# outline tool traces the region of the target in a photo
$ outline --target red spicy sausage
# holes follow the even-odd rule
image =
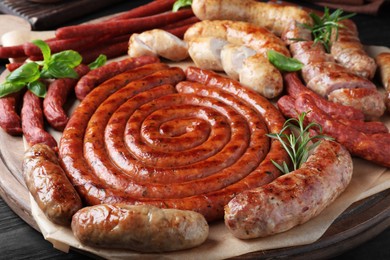
[[[131,33],[144,31],[149,29],[156,28],[181,20],[190,17],[194,15],[191,9],[183,9],[176,12],[167,12],[146,17],[133,18],[129,19],[121,20],[115,20],[104,22],[89,24],[85,24],[63,27],[56,30],[56,37],[60,39],[83,37],[89,36],[110,35],[119,35]]]
[[[269,101],[250,90],[243,87],[227,78],[221,77],[214,73],[195,69],[187,71],[187,78],[205,80],[197,75],[208,75],[208,88],[198,83],[182,82],[177,87],[178,94],[171,94],[155,101],[141,106],[133,106],[144,99],[142,93],[149,90],[158,91],[167,83],[174,84],[184,79],[184,73],[179,69],[174,68],[161,71],[131,83],[111,95],[114,86],[123,81],[125,77],[121,74],[102,84],[88,95],[76,110],[64,131],[60,146],[60,156],[62,164],[68,175],[78,190],[89,204],[108,203],[149,204],[164,208],[174,208],[192,210],[199,212],[209,221],[220,219],[223,215],[223,207],[236,194],[245,189],[252,187],[257,187],[269,182],[281,174],[279,170],[272,164],[271,159],[279,162],[288,161],[288,156],[279,142],[272,142],[270,154],[265,155],[269,147],[269,140],[264,143],[260,140],[251,142],[258,142],[257,146],[249,147],[239,161],[231,167],[217,172],[215,176],[220,176],[219,185],[226,181],[225,188],[207,191],[199,185],[208,185],[200,179],[190,180],[193,190],[204,189],[205,193],[188,196],[186,189],[169,191],[171,185],[164,184],[164,177],[154,179],[157,183],[148,184],[137,180],[147,180],[161,173],[166,167],[175,175],[176,169],[152,158],[145,156],[148,161],[143,165],[145,169],[136,172],[140,177],[129,182],[128,172],[117,171],[113,164],[122,169],[123,164],[130,165],[125,154],[118,150],[117,156],[113,156],[111,151],[106,155],[104,149],[115,151],[114,147],[120,147],[122,142],[120,137],[122,130],[114,126],[122,120],[119,116],[112,114],[104,139],[95,135],[103,123],[97,119],[107,120],[107,106],[119,107],[113,112],[126,117],[123,113],[130,108],[139,108],[128,121],[125,131],[127,131],[126,138],[132,138],[133,129],[137,129],[136,124],[145,116],[144,124],[140,130],[151,134],[156,132],[152,130],[155,125],[161,125],[161,131],[166,131],[167,137],[177,132],[170,130],[176,121],[172,117],[176,108],[180,111],[185,113],[192,104],[175,105],[160,112],[156,111],[147,115],[152,107],[188,99],[197,102],[194,94],[200,95],[204,98],[203,102],[213,104],[210,99],[215,99],[216,104],[223,102],[232,105],[246,117],[264,118],[267,128],[274,132],[279,132],[283,125],[284,119],[280,113]],[[247,173],[234,171],[234,174],[244,174],[241,179],[234,183],[224,177],[224,173],[229,173],[232,177],[233,169],[244,168]],[[150,187],[155,187],[169,196],[164,198],[156,197],[159,193]],[[176,170],[180,173],[181,167],[191,166],[191,161],[183,159],[184,164]],[[216,113],[203,109],[204,116],[212,117]],[[156,139],[150,134],[151,145],[157,145],[160,139]],[[249,123],[248,127],[253,133],[256,127],[255,123]],[[265,131],[258,127],[258,136],[264,136]],[[166,150],[168,146],[157,146],[160,152]],[[134,140],[133,145],[140,147],[139,140]],[[145,170],[154,167],[155,171],[151,173]],[[178,180],[184,176],[177,173]],[[98,109],[98,104],[107,99]],[[137,164],[133,170],[139,169]],[[223,138],[218,134],[214,137]],[[85,136],[87,141],[82,144]],[[104,157],[110,158],[109,163]],[[248,111],[249,115],[241,111]],[[149,139],[148,134],[143,137]],[[230,150],[237,149],[232,146]],[[195,106],[195,111],[200,107]],[[200,120],[195,120],[195,125]],[[99,140],[106,142],[101,144]],[[189,112],[194,114],[199,112]],[[185,187],[187,183],[181,185]],[[232,111],[227,113],[236,113]]]
[[[27,187],[40,208],[49,219],[56,224],[69,226],[71,222],[73,214],[82,207],[81,199],[72,185],[67,178],[62,168],[60,167],[56,153],[51,148],[44,144],[35,144],[25,152],[22,166],[23,174]]]
[[[133,69],[141,66],[147,64],[159,62],[158,58],[151,56],[140,56],[142,57],[124,59],[116,62],[109,63],[101,67],[91,71],[84,76],[80,79],[75,87],[75,91],[77,98],[81,100],[84,99],[87,94],[94,88],[101,83],[110,78],[127,70]]]
[[[66,125],[68,121],[68,117],[62,106],[64,105],[70,92],[78,82],[78,79],[66,78],[56,79],[49,85],[47,93],[43,101],[43,110],[45,118],[52,127],[57,130],[62,131]],[[74,69],[79,76],[79,78],[86,74],[89,70],[89,66],[81,64]]]
[[[20,97],[22,94],[21,92],[17,92],[6,96],[1,98],[0,99],[0,127],[6,132],[11,135],[21,135],[22,133],[21,121],[20,117],[16,111],[17,101]]]
[[[37,96],[30,91],[27,91],[24,95],[23,100],[23,104],[21,112],[21,118],[23,134],[29,146],[40,143],[44,143],[56,151],[57,149],[57,143],[53,136],[48,133],[44,128],[44,121],[42,103],[42,99]]]
[[[317,107],[315,100],[310,96],[306,94],[301,94],[296,100],[295,107],[299,114],[305,111],[313,111],[307,114],[307,117],[310,122],[316,122],[322,126],[324,134],[334,137],[337,141],[345,146],[351,154],[365,159],[386,167],[390,167],[390,154],[386,151],[390,150],[390,133],[383,133],[367,134],[360,132],[333,119],[327,114]]]

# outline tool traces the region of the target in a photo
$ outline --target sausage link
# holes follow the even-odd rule
[[[84,76],[80,79],[75,87],[75,91],[77,98],[81,100],[84,99],[87,94],[94,88],[101,83],[110,78],[127,70],[133,69],[141,66],[147,64],[159,62],[158,58],[151,56],[143,56],[141,57],[124,59],[120,61],[107,64],[101,67],[91,71]]]
[[[23,162],[23,174],[27,187],[40,208],[51,221],[57,224],[66,226],[70,225],[73,214],[83,206],[80,198],[76,191],[66,176],[65,173],[59,164],[57,156],[54,151],[48,146],[44,144],[35,144],[25,152]]]
[[[57,149],[57,143],[53,136],[44,129],[44,120],[42,104],[42,99],[37,96],[30,91],[27,91],[24,95],[23,100],[23,104],[21,112],[21,119],[23,134],[29,146],[36,144],[43,143],[47,145],[56,151]]]
[[[16,111],[17,103],[18,100],[22,94],[20,91],[19,92],[10,94],[4,97],[0,98],[0,127],[6,132],[11,135],[17,136],[22,134],[21,120],[20,117]]]
[[[377,66],[375,60],[371,57],[365,52],[364,47],[361,43],[359,39],[356,27],[352,20],[344,20],[339,23],[343,26],[336,32],[334,32],[331,48],[331,53],[334,57],[336,61],[357,75],[364,78],[371,79],[374,77]],[[335,35],[339,35],[338,36],[337,40]]]
[[[378,54],[375,59],[378,66],[380,79],[386,91],[385,102],[386,108],[387,106],[387,111],[390,112],[390,53],[383,52],[383,53]]]
[[[192,42],[207,37],[218,38],[233,44],[242,45],[249,47],[256,51],[257,55],[252,56],[247,58],[242,61],[242,65],[235,65],[238,67],[243,66],[238,72],[241,84],[251,87],[267,98],[275,98],[283,91],[282,77],[279,70],[274,67],[268,60],[267,51],[274,50],[290,57],[290,53],[282,40],[266,29],[246,22],[242,22],[225,20],[219,21],[212,21],[206,20],[197,23],[190,27],[186,32],[184,36],[185,41]],[[195,54],[191,54],[191,46],[189,50],[191,57],[198,57],[200,52],[205,52],[205,50],[195,50]],[[212,51],[214,47],[218,51],[218,46],[209,46]],[[228,61],[225,63],[235,62],[239,63],[239,58],[235,61]],[[221,62],[221,67],[224,62]]]
[[[84,244],[97,247],[128,249],[143,252],[164,252],[188,249],[199,246],[207,239],[209,231],[209,225],[201,214],[191,211],[187,211],[172,209],[162,209],[148,205],[135,206],[120,204],[111,205],[103,204],[80,209],[74,216],[72,220],[72,230],[76,238]]]
[[[297,170],[284,175],[278,178],[274,181],[257,189],[249,190],[241,193],[231,200],[225,208],[225,223],[229,230],[237,237],[243,239],[247,239],[267,236],[286,231],[296,226],[304,223],[316,216],[336,199],[345,189],[348,185],[352,177],[353,165],[351,156],[343,146],[335,142],[323,140],[320,144],[304,164]]]
[[[53,128],[57,130],[62,131],[66,125],[68,121],[68,117],[66,113],[62,107],[65,103],[70,92],[74,88],[79,79],[63,78],[61,79],[56,79],[49,85],[47,93],[43,101],[43,110],[45,117],[48,122]],[[78,74],[79,78],[83,76],[89,72],[89,66],[81,64],[75,68],[76,73]]]

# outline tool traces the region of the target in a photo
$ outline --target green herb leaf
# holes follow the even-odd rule
[[[51,56],[51,52],[50,48],[47,44],[47,43],[42,40],[38,39],[39,40],[33,40],[32,43],[38,47],[39,47],[42,53],[44,61],[47,62],[49,61]]]
[[[272,50],[268,50],[267,53],[268,60],[277,68],[282,71],[290,71],[288,72],[297,71],[301,69],[302,69],[303,65],[303,63],[302,63],[296,59],[288,57],[276,51]]]
[[[338,22],[348,19],[357,14],[353,13],[342,16],[343,12],[340,8],[336,10],[330,15],[329,8],[325,7],[323,16],[321,17],[314,13],[309,14],[313,21],[313,25],[302,24],[303,27],[308,29],[313,33],[314,43],[320,43],[323,45],[327,52],[331,52],[330,51],[331,44],[333,36],[336,41],[338,38],[338,32],[339,28],[343,28],[344,26]]]
[[[13,83],[5,81],[6,82],[1,83],[0,86],[0,97],[3,97],[8,95],[12,93],[18,92],[19,91],[25,87],[25,84],[15,83]]]
[[[94,69],[98,68],[102,66],[106,63],[107,59],[107,57],[106,56],[101,54],[97,59],[88,65],[91,70]]]
[[[6,77],[6,81],[12,83],[16,83],[25,85],[29,82],[34,81],[38,79],[40,75],[39,70],[39,65],[33,62],[29,63],[26,63],[21,66],[17,69],[12,72]]]
[[[61,62],[57,62],[50,64],[50,65],[47,70],[48,73],[54,78],[72,78],[76,79],[78,78],[78,74],[77,73],[74,69],[70,67],[66,64]]]
[[[67,50],[57,53],[53,54],[51,58],[49,66],[51,66],[51,64],[60,62],[65,65],[70,67],[73,68],[79,65],[82,61],[82,57],[78,52],[71,50]]]
[[[43,98],[45,97],[47,92],[46,85],[42,82],[38,80],[37,81],[31,82],[27,84],[27,86],[28,90],[29,90],[37,96]]]
[[[192,2],[192,0],[179,0],[175,2],[172,9],[173,12],[177,12],[179,9],[184,7],[191,6]]]
[[[322,139],[332,140],[332,138],[325,135],[320,135],[310,136],[309,132],[311,128],[316,128],[321,134],[322,130],[321,126],[315,123],[310,123],[305,128],[304,124],[304,120],[308,112],[305,112],[299,115],[297,119],[293,118],[286,120],[283,127],[279,133],[275,133],[267,134],[268,137],[279,140],[291,159],[294,168],[290,170],[286,162],[283,162],[281,165],[272,160],[272,162],[279,170],[285,174],[291,171],[299,169],[309,156],[311,151],[317,147]],[[314,140],[318,140],[315,143]]]

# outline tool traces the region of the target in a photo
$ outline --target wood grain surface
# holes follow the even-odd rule
[[[306,259],[310,258],[319,259],[325,258],[344,259],[390,259],[390,207],[390,190],[387,190],[354,204],[341,215],[318,242],[304,246],[259,252],[238,257],[239,259],[270,258]],[[0,196],[4,199],[0,201],[0,259],[7,255],[4,259],[68,259],[89,258],[82,252],[72,251],[66,254],[52,248],[51,244],[43,239],[40,233],[34,229],[36,225],[31,216],[27,190],[21,177],[21,168],[20,161],[16,159],[23,153],[23,147],[20,143],[20,137],[12,137],[0,132]],[[354,19],[358,26],[361,36],[362,42],[366,44],[390,46],[390,35],[385,33],[390,31],[390,21],[389,16],[382,16],[378,17],[360,16]]]
[[[3,13],[16,15],[28,20],[34,30],[39,30],[52,29],[65,22],[67,22],[97,11],[107,7],[124,1],[124,0],[72,0],[62,1],[54,3],[45,3],[45,4],[33,2],[25,0],[0,0],[0,11]]]

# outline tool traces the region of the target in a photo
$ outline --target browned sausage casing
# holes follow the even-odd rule
[[[163,252],[187,249],[198,246],[204,242],[207,238],[209,229],[207,222],[202,215],[193,211],[187,211],[172,209],[162,209],[148,205],[132,205],[118,204],[112,205],[103,204],[99,205],[86,207],[78,211],[73,217],[71,227],[76,238],[86,245],[101,247],[127,249],[143,252]]]
[[[113,203],[140,204],[149,204],[164,208],[174,208],[199,212],[209,221],[223,218],[223,206],[240,191],[253,187],[257,187],[269,182],[280,175],[280,171],[272,164],[271,160],[280,162],[288,160],[288,156],[279,142],[271,142],[265,134],[269,132],[279,132],[285,120],[281,114],[270,102],[253,91],[243,87],[237,82],[212,72],[190,67],[185,74],[179,67],[160,70],[139,80],[128,82],[130,71],[110,79],[92,91],[81,103],[72,116],[64,132],[60,146],[60,156],[63,167],[80,193],[88,204]],[[186,77],[191,81],[183,81]]]
[[[351,157],[347,150],[341,145],[336,142],[323,140],[320,144],[300,169],[281,176],[274,181],[257,189],[246,191],[233,198],[225,208],[225,224],[236,237],[243,239],[262,237],[286,231],[293,227],[304,223],[316,216],[329,205],[345,190],[351,179],[353,170],[353,166]]]
[[[44,126],[43,103],[42,99],[34,94],[30,91],[26,91],[23,98],[23,104],[21,112],[21,118],[23,134],[29,146],[40,143],[44,143],[53,149],[57,150],[57,142],[52,135],[45,130]]]
[[[78,99],[80,100],[84,99],[87,94],[98,85],[110,78],[125,71],[139,67],[147,64],[159,62],[159,58],[152,56],[140,56],[142,57],[130,58],[124,59],[116,62],[112,62],[105,65],[101,67],[91,71],[85,75],[80,79],[75,87],[75,92]]]
[[[81,199],[72,185],[66,176],[64,171],[60,166],[55,152],[48,146],[44,144],[37,144],[29,148],[25,153],[23,163],[23,174],[27,187],[37,203],[48,219],[57,224],[66,226],[70,225],[73,214],[82,207]]]

